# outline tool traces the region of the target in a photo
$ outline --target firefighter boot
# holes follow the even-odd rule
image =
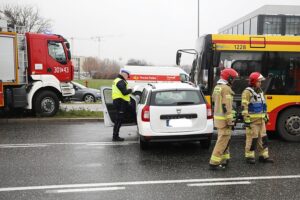
[[[113,137],[112,141],[116,142],[120,142],[124,141],[124,138],[122,138],[118,136],[117,137]]]
[[[222,165],[223,164],[217,165],[209,164],[209,170],[222,170],[226,169],[226,166]]]
[[[255,164],[255,159],[250,157],[249,157],[247,158],[246,159],[246,163],[251,164]]]
[[[225,160],[222,164],[222,167],[223,165],[226,169],[229,165],[230,160],[228,159],[229,160]]]
[[[264,163],[274,163],[274,160],[268,157],[269,158],[264,158],[263,156],[259,156],[259,162]]]

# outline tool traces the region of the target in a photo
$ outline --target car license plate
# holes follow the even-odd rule
[[[179,128],[186,127],[192,127],[192,120],[190,119],[171,119],[166,121],[166,126],[169,127]]]

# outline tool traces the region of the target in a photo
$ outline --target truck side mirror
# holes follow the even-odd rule
[[[68,42],[64,43],[66,44],[67,49],[70,49],[70,43]]]
[[[71,60],[71,54],[70,50],[67,50],[67,55],[69,60]]]
[[[181,60],[181,54],[182,56],[181,52],[177,51],[176,58],[176,65],[178,65],[179,67]]]

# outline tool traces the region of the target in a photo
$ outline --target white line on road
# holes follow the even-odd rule
[[[46,147],[49,145],[45,144],[12,144],[14,145],[8,144],[3,144],[5,145],[0,145],[0,148],[33,148],[42,147]]]
[[[67,143],[33,143],[15,144],[0,144],[0,148],[23,148],[32,147],[30,148],[39,147],[45,147],[57,145],[77,145],[96,146],[118,146],[129,145],[138,143],[138,141],[126,141],[124,142],[81,142],[71,143],[73,142]]]
[[[232,181],[244,181],[259,180],[292,179],[299,179],[300,175],[288,175],[284,176],[268,176],[246,177],[242,177],[222,178],[200,179],[194,179],[172,180],[165,180],[143,181],[121,182],[102,183],[98,183],[76,184],[54,185],[34,186],[14,187],[0,188],[0,192],[17,191],[39,190],[52,189],[76,188],[89,187],[110,187],[119,186],[140,185],[145,185],[166,184],[172,184],[189,183],[210,182]]]
[[[70,189],[54,190],[47,190],[46,193],[70,193],[83,192],[87,192],[104,191],[108,191],[123,190],[126,188],[124,187],[99,187],[97,188],[86,188],[74,189]]]
[[[251,182],[247,181],[239,181],[235,182],[221,182],[205,183],[201,183],[187,184],[187,186],[196,187],[211,186],[217,186],[232,185],[242,185],[251,184]]]

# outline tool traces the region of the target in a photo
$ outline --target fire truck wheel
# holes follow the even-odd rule
[[[50,91],[42,91],[36,95],[33,105],[36,115],[42,117],[49,117],[54,116],[57,112],[59,108],[59,101],[58,97],[54,92]]]
[[[284,140],[294,142],[299,142],[300,140],[300,108],[290,108],[282,113],[281,115],[280,113],[278,124],[277,122],[277,127],[279,131],[279,134]]]

